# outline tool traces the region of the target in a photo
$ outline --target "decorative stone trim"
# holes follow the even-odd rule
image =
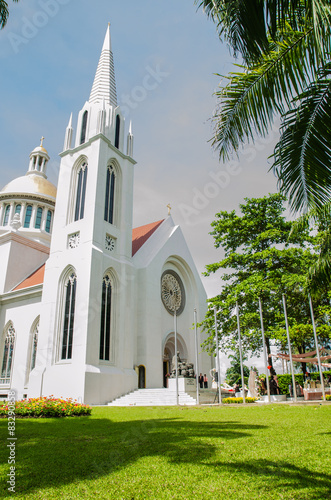
[[[78,247],[80,242],[80,232],[78,232],[68,235],[68,248],[73,249]]]

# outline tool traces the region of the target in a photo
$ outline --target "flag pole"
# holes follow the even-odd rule
[[[310,294],[308,294],[310,307],[312,323],[313,327],[315,343],[317,353],[318,363],[320,373],[320,377],[322,389],[323,398],[324,402],[326,400],[325,395],[325,389],[323,376],[321,364],[319,348],[317,336],[315,321],[314,316],[312,300]]]
[[[239,309],[238,302],[236,302],[237,318],[238,335],[239,341],[239,348],[240,358],[241,370],[242,388],[243,400],[243,404],[246,404],[245,391],[244,372],[243,367],[242,348],[241,337],[240,326],[239,313]]]
[[[197,405],[199,405],[199,374],[198,355],[198,343],[197,324],[197,310],[195,307],[194,311],[194,315],[195,333],[195,343],[196,371],[196,397]]]
[[[222,403],[221,398],[221,393],[220,374],[220,368],[219,349],[218,333],[217,322],[217,309],[215,305],[214,309],[215,327],[216,352],[217,371],[216,369],[217,377],[218,393],[219,403],[220,404]]]
[[[294,401],[297,402],[297,398],[296,385],[294,373],[293,362],[292,355],[290,338],[289,331],[288,319],[287,314],[286,303],[285,294],[283,294],[283,304],[285,320],[286,327],[287,337],[289,352],[290,361],[290,365],[292,376],[293,393],[294,397]]]
[[[265,368],[266,378],[267,389],[268,401],[270,404],[270,387],[268,373],[268,366],[267,361],[266,346],[265,339],[264,326],[263,319],[262,302],[260,296],[259,299],[259,306],[260,314],[261,328],[263,344],[263,351]]]
[[[176,309],[175,307],[174,314],[174,323],[175,343],[175,357],[176,381],[175,387],[176,389],[176,403],[177,407],[179,405],[178,388],[178,364],[177,345],[177,320]]]

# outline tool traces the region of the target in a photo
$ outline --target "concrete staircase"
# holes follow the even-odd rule
[[[176,406],[176,392],[165,388],[159,389],[139,389],[133,392],[118,398],[109,403],[108,406]],[[196,405],[196,400],[185,392],[179,391],[179,405]]]

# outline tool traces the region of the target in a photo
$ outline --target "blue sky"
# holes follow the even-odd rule
[[[108,22],[111,22],[111,29],[118,97],[121,104],[130,101],[127,118],[132,120],[135,139],[134,156],[138,163],[135,172],[135,191],[134,222],[136,226],[164,218],[167,213],[166,205],[171,202],[173,219],[181,226],[199,271],[203,272],[205,264],[220,260],[221,252],[213,248],[210,224],[218,211],[237,209],[244,197],[261,196],[276,190],[276,182],[272,173],[268,173],[270,162],[268,158],[277,137],[276,133],[243,151],[239,160],[226,165],[221,165],[209,142],[212,135],[211,117],[217,103],[213,94],[220,80],[214,73],[226,74],[233,69],[233,60],[226,46],[219,42],[214,25],[194,4],[194,0],[150,0],[118,2],[103,0],[93,2],[86,0],[22,0],[17,4],[10,1],[10,17],[6,28],[0,32],[0,57],[1,69],[0,86],[1,188],[10,180],[27,172],[29,152],[37,146],[42,135],[46,138],[44,144],[51,157],[48,178],[56,184],[59,164],[58,153],[62,151],[65,129],[72,111],[75,119],[89,96]],[[214,296],[220,288],[219,277],[202,278],[208,294]],[[153,89],[144,88],[145,76],[157,72]]]

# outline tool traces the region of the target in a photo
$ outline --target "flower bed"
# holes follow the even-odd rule
[[[326,395],[325,398],[326,396],[326,400],[331,401],[331,395]]]
[[[48,418],[53,417],[83,416],[90,415],[92,410],[90,406],[78,403],[77,401],[70,398],[68,399],[58,399],[50,397],[44,397],[42,398],[38,398],[26,400],[22,400],[15,402],[15,417],[30,417],[35,418],[44,417]],[[0,404],[0,417],[6,417],[8,412],[8,403],[6,402]]]
[[[222,403],[227,404],[242,404],[243,402],[243,398],[241,397],[228,397],[230,398],[226,398],[222,399]],[[254,403],[257,399],[258,398],[246,397],[245,400],[246,403]]]

